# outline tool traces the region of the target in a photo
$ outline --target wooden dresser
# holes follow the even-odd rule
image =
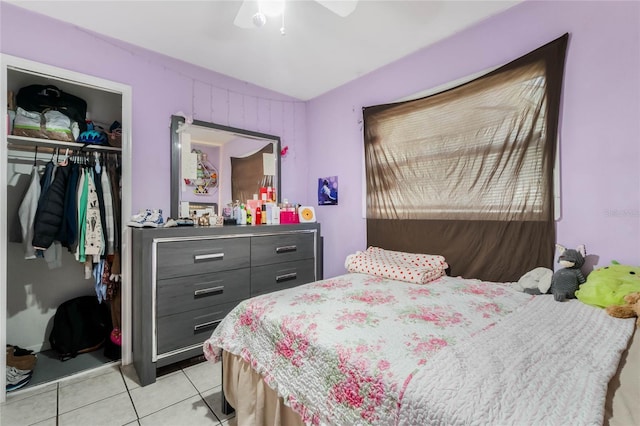
[[[322,247],[319,223],[307,224],[209,227],[143,228],[132,230],[133,361],[142,386],[155,382],[157,368],[202,354],[202,344],[228,312],[246,298],[311,282],[322,278]]]

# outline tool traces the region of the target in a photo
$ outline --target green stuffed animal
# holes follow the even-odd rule
[[[640,267],[623,265],[613,260],[611,265],[599,268],[590,273],[587,278],[585,283],[581,285],[579,290],[575,293],[577,298],[584,303],[602,308],[613,305],[625,305],[624,297],[628,294],[635,292],[640,292]]]

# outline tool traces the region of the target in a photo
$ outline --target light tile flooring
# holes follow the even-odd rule
[[[77,377],[14,394],[8,393],[6,402],[0,405],[0,425],[78,426],[147,425],[196,426],[201,425],[236,426],[235,417],[222,414],[221,363],[215,364],[205,361],[158,377],[155,383],[140,388],[133,366],[112,366]]]

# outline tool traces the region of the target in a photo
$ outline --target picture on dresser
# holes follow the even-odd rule
[[[332,176],[330,177],[324,177],[318,179],[318,205],[338,205],[338,176]]]

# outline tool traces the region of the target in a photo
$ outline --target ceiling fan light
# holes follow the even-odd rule
[[[275,17],[279,16],[284,12],[285,6],[285,0],[258,0],[259,11],[263,13],[267,16],[271,17]]]
[[[254,25],[259,28],[265,25],[267,21],[265,14],[261,12],[257,12],[252,16],[252,20]]]

